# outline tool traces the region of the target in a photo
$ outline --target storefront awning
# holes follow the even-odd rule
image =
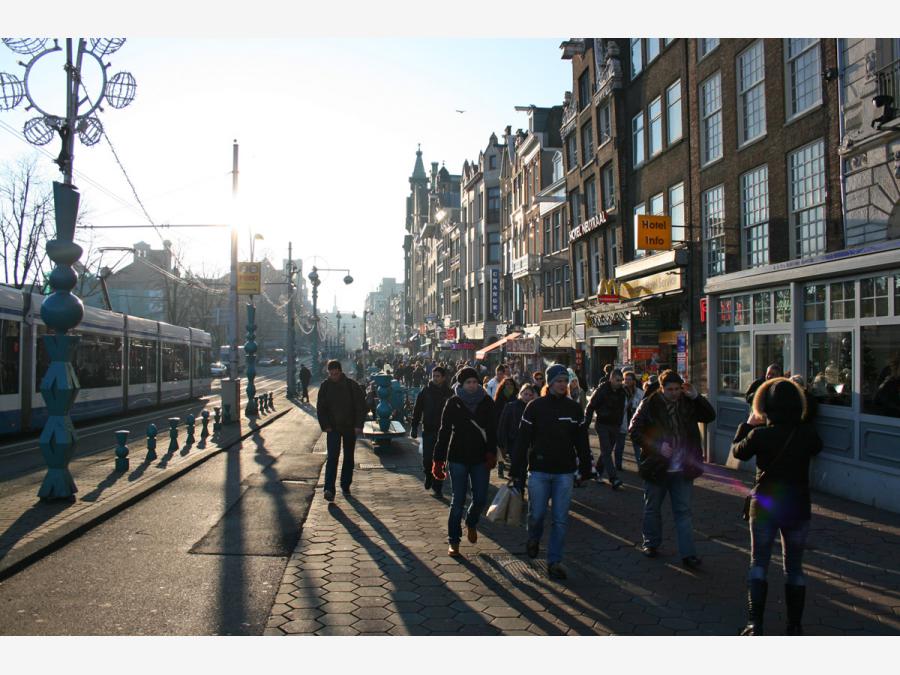
[[[475,360],[484,360],[487,353],[501,347],[509,340],[519,337],[522,333],[512,333],[477,351],[475,355]]]

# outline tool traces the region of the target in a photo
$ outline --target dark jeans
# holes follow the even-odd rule
[[[770,517],[763,520],[754,518],[750,520],[751,542],[751,564],[749,579],[766,579],[775,537],[780,533],[783,556],[783,565],[786,584],[805,586],[805,579],[802,569],[802,558],[810,525],[808,520],[790,527],[782,527]]]
[[[600,447],[600,457],[597,462],[597,479],[599,480],[605,471],[608,479],[612,482],[617,479],[616,467],[613,461],[614,452],[618,446],[621,438],[621,449],[618,450],[618,456],[617,463],[621,462],[621,454],[624,448],[624,434],[621,434],[619,426],[603,425],[598,425],[596,428],[598,434]]]
[[[422,433],[422,456],[423,468],[426,478],[432,475],[433,457],[433,453],[437,438],[437,432],[433,431],[426,431]],[[432,488],[439,493],[442,491],[443,481],[433,479]]]
[[[461,523],[463,516],[463,510],[469,486],[471,484],[472,501],[466,513],[465,521],[467,526],[472,527],[477,525],[480,515],[486,504],[489,478],[489,471],[485,463],[470,465],[451,461],[448,465],[448,474],[451,480],[452,496],[448,520],[448,542],[452,544],[460,543],[462,535]]]
[[[659,483],[645,481],[644,506],[642,537],[644,546],[656,548],[660,546],[662,535],[662,523],[661,510],[666,493],[670,496],[680,556],[683,558],[696,555],[692,531],[692,515],[691,511],[692,481],[685,479],[682,472],[667,473],[664,480]]]
[[[332,431],[326,433],[327,458],[325,476],[325,490],[335,492],[338,459],[343,445],[343,458],[340,482],[342,490],[349,488],[352,482],[354,466],[354,454],[356,438],[354,429],[347,431]]]
[[[301,399],[309,402],[308,384],[301,382]]]

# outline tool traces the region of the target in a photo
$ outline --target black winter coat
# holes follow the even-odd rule
[[[567,397],[549,394],[532,400],[525,408],[517,436],[510,475],[515,478],[524,478],[528,470],[549,473],[572,473],[578,468],[584,473],[589,473],[593,465],[588,439],[587,426],[583,424],[583,414],[578,403]]]
[[[441,423],[433,457],[435,462],[457,462],[469,465],[484,463],[488,454],[497,455],[496,420],[493,401],[486,394],[473,415],[458,396],[454,395],[448,399],[441,416]]]
[[[430,381],[416,398],[411,427],[417,430],[421,423],[424,432],[429,433],[437,432],[440,428],[442,412],[446,402],[453,394],[447,385],[439,387]]]
[[[777,524],[790,527],[811,518],[811,505],[809,485],[809,467],[811,459],[821,451],[823,444],[813,424],[780,424],[755,427],[743,422],[738,428],[731,449],[732,456],[745,462],[755,456],[757,464],[757,480],[764,471],[765,475],[755,493],[763,499],[754,498],[751,502],[751,518],[758,519],[774,518]]]
[[[621,427],[627,401],[627,396],[623,386],[616,391],[608,380],[596,389],[590,400],[585,411],[585,427],[589,426],[595,411],[597,417],[596,426],[612,426]]]
[[[665,480],[670,461],[660,453],[660,447],[665,440],[672,445],[673,431],[662,391],[657,391],[642,400],[631,422],[628,430],[633,442],[640,447],[639,472],[642,478],[650,482],[659,483]],[[716,414],[712,406],[706,398],[699,394],[693,400],[683,394],[679,400],[679,412],[684,428],[680,430],[685,448],[683,474],[686,479],[693,480],[703,474],[703,460],[702,443],[698,423],[708,423],[714,421]]]
[[[350,431],[363,428],[367,410],[364,393],[361,387],[353,380],[343,375],[338,382],[333,382],[329,379],[324,380],[319,387],[316,406],[318,421],[323,432],[328,427],[335,431]]]
[[[499,419],[497,434],[499,446],[510,452],[514,449],[521,421],[526,405],[523,399],[517,399],[505,405]]]

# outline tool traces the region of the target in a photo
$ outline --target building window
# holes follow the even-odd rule
[[[609,279],[615,279],[615,269],[618,259],[617,232],[615,226],[610,225],[607,230],[607,235],[606,239],[607,247],[606,267],[607,267],[606,277]]]
[[[592,159],[594,152],[591,121],[589,121],[581,128],[582,150],[583,163],[587,163]]]
[[[577,167],[578,163],[576,134],[572,133],[567,140],[567,169],[571,170]]]
[[[654,60],[658,56],[660,52],[660,43],[659,38],[646,38],[647,54],[647,62],[648,64]]]
[[[830,318],[834,320],[851,319],[855,318],[855,283],[851,281],[849,282],[839,282],[830,284],[829,292],[830,294]]]
[[[489,169],[494,170],[492,169],[496,169],[496,155],[490,155],[488,159],[489,159]]]
[[[663,192],[653,196],[650,200],[650,208],[649,215],[664,215],[664,201]]]
[[[600,236],[592,236],[589,241],[589,282],[588,286],[590,293],[596,292],[599,286],[601,274],[601,245],[602,241]]]
[[[825,321],[826,295],[826,286],[823,284],[809,284],[804,287],[804,321]]]
[[[555,309],[553,302],[553,285],[552,272],[548,270],[544,272],[544,305],[545,309]]]
[[[499,186],[494,187],[489,187],[487,190],[487,221],[490,223],[495,223],[499,222],[500,217],[501,195],[501,191]]]
[[[652,101],[648,109],[649,129],[648,143],[649,153],[651,157],[662,151],[662,105],[661,96]]]
[[[779,289],[774,292],[775,308],[775,323],[789,323],[791,320],[792,303],[790,289]]]
[[[822,103],[822,71],[818,39],[806,38],[788,38],[785,43],[787,100],[786,105],[788,119],[800,114]]]
[[[585,109],[589,104],[591,99],[590,84],[590,70],[585,70],[581,75],[578,82],[579,94],[579,109]]]
[[[630,38],[631,71],[631,78],[633,79],[643,70],[643,60],[641,48],[641,38]]]
[[[569,199],[569,203],[571,222],[572,227],[579,223],[582,216],[581,205],[581,195],[577,189],[570,193]]]
[[[717,325],[720,327],[729,327],[732,325],[733,315],[733,302],[732,298],[720,298],[718,304]]]
[[[608,103],[600,108],[598,116],[598,133],[599,131],[598,145],[602,145],[611,138],[611,121],[610,104]]]
[[[897,346],[900,342],[900,325],[884,325],[882,326],[862,326],[861,331],[861,346],[863,355],[862,392],[863,412],[869,414],[896,417],[900,417],[900,359],[897,352]]]
[[[634,259],[640,258],[646,256],[646,251],[637,248],[637,244],[638,240],[637,235],[637,216],[641,215],[645,215],[645,203],[640,203],[634,207],[633,213],[635,217],[633,227]]]
[[[860,280],[860,297],[861,317],[866,318],[888,316],[888,276],[879,276]]]
[[[767,291],[754,294],[753,299],[753,323],[757,325],[762,325],[771,323],[772,319],[771,294]]]
[[[702,196],[702,235],[707,247],[706,266],[708,278],[725,273],[725,240],[724,217],[724,186],[720,185],[704,192]]]
[[[573,256],[575,291],[575,298],[584,298],[584,280],[583,249],[583,242],[579,242],[573,245]]]
[[[851,392],[853,361],[852,332],[817,332],[807,334],[807,380],[811,396],[819,403],[849,407],[851,403]]]
[[[487,234],[488,256],[488,264],[500,264],[500,232],[490,232]]]
[[[563,270],[561,266],[554,269],[555,288],[554,307],[558,309],[563,306]]]
[[[678,80],[666,90],[667,142],[670,145],[682,137],[682,120],[681,97],[681,82]]]
[[[558,251],[565,247],[561,240],[562,232],[562,222],[561,211],[558,210],[552,214],[553,226],[553,251]]]
[[[672,242],[680,242],[685,241],[684,195],[684,183],[679,183],[669,189],[669,214],[671,218],[671,228]]]
[[[569,308],[572,304],[572,297],[570,281],[570,269],[569,265],[564,265],[563,269],[564,271],[564,306]]]
[[[544,253],[548,254],[552,252],[552,236],[551,221],[550,217],[543,218],[544,236],[543,243],[544,249]]]
[[[722,154],[722,115],[721,92],[721,80],[720,73],[716,73],[701,84],[700,89],[701,135],[701,163],[705,165],[720,158]]]
[[[719,38],[699,38],[697,40],[698,60],[702,59],[719,45]]]
[[[585,201],[586,219],[589,219],[596,215],[597,209],[597,204],[596,183],[595,179],[591,178],[586,181],[585,186]]]
[[[723,395],[742,396],[749,387],[752,381],[751,358],[751,335],[749,331],[741,331],[730,333],[719,333],[719,360],[720,390]]]
[[[796,257],[803,258],[823,254],[826,250],[825,197],[826,193],[824,153],[824,141],[821,139],[789,154],[790,212]]]
[[[752,316],[751,313],[751,295],[742,295],[733,297],[733,309],[734,313],[733,326],[741,326],[750,325]]]
[[[791,334],[755,334],[754,338],[756,343],[756,366],[759,371],[771,364],[777,364],[783,372],[791,369]]]
[[[643,163],[645,159],[644,140],[644,115],[643,112],[636,114],[632,121],[632,134],[633,156],[633,166],[637,167]]]
[[[769,260],[769,232],[768,177],[767,166],[764,165],[741,176],[741,216],[742,230],[744,234],[744,248],[746,269],[768,264]]]
[[[739,146],[765,134],[766,130],[765,98],[764,83],[765,71],[763,42],[759,40],[750,47],[741,53],[737,58],[738,104],[738,132]]]
[[[612,210],[616,205],[613,167],[611,163],[604,167],[601,173],[602,189],[602,199],[603,209],[607,211]]]
[[[562,152],[555,152],[553,158],[553,171],[552,182],[556,182],[563,177],[563,167]]]

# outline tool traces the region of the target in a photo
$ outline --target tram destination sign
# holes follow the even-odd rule
[[[241,295],[256,295],[261,293],[261,263],[255,262],[242,262],[238,264],[238,272],[237,293]]]

